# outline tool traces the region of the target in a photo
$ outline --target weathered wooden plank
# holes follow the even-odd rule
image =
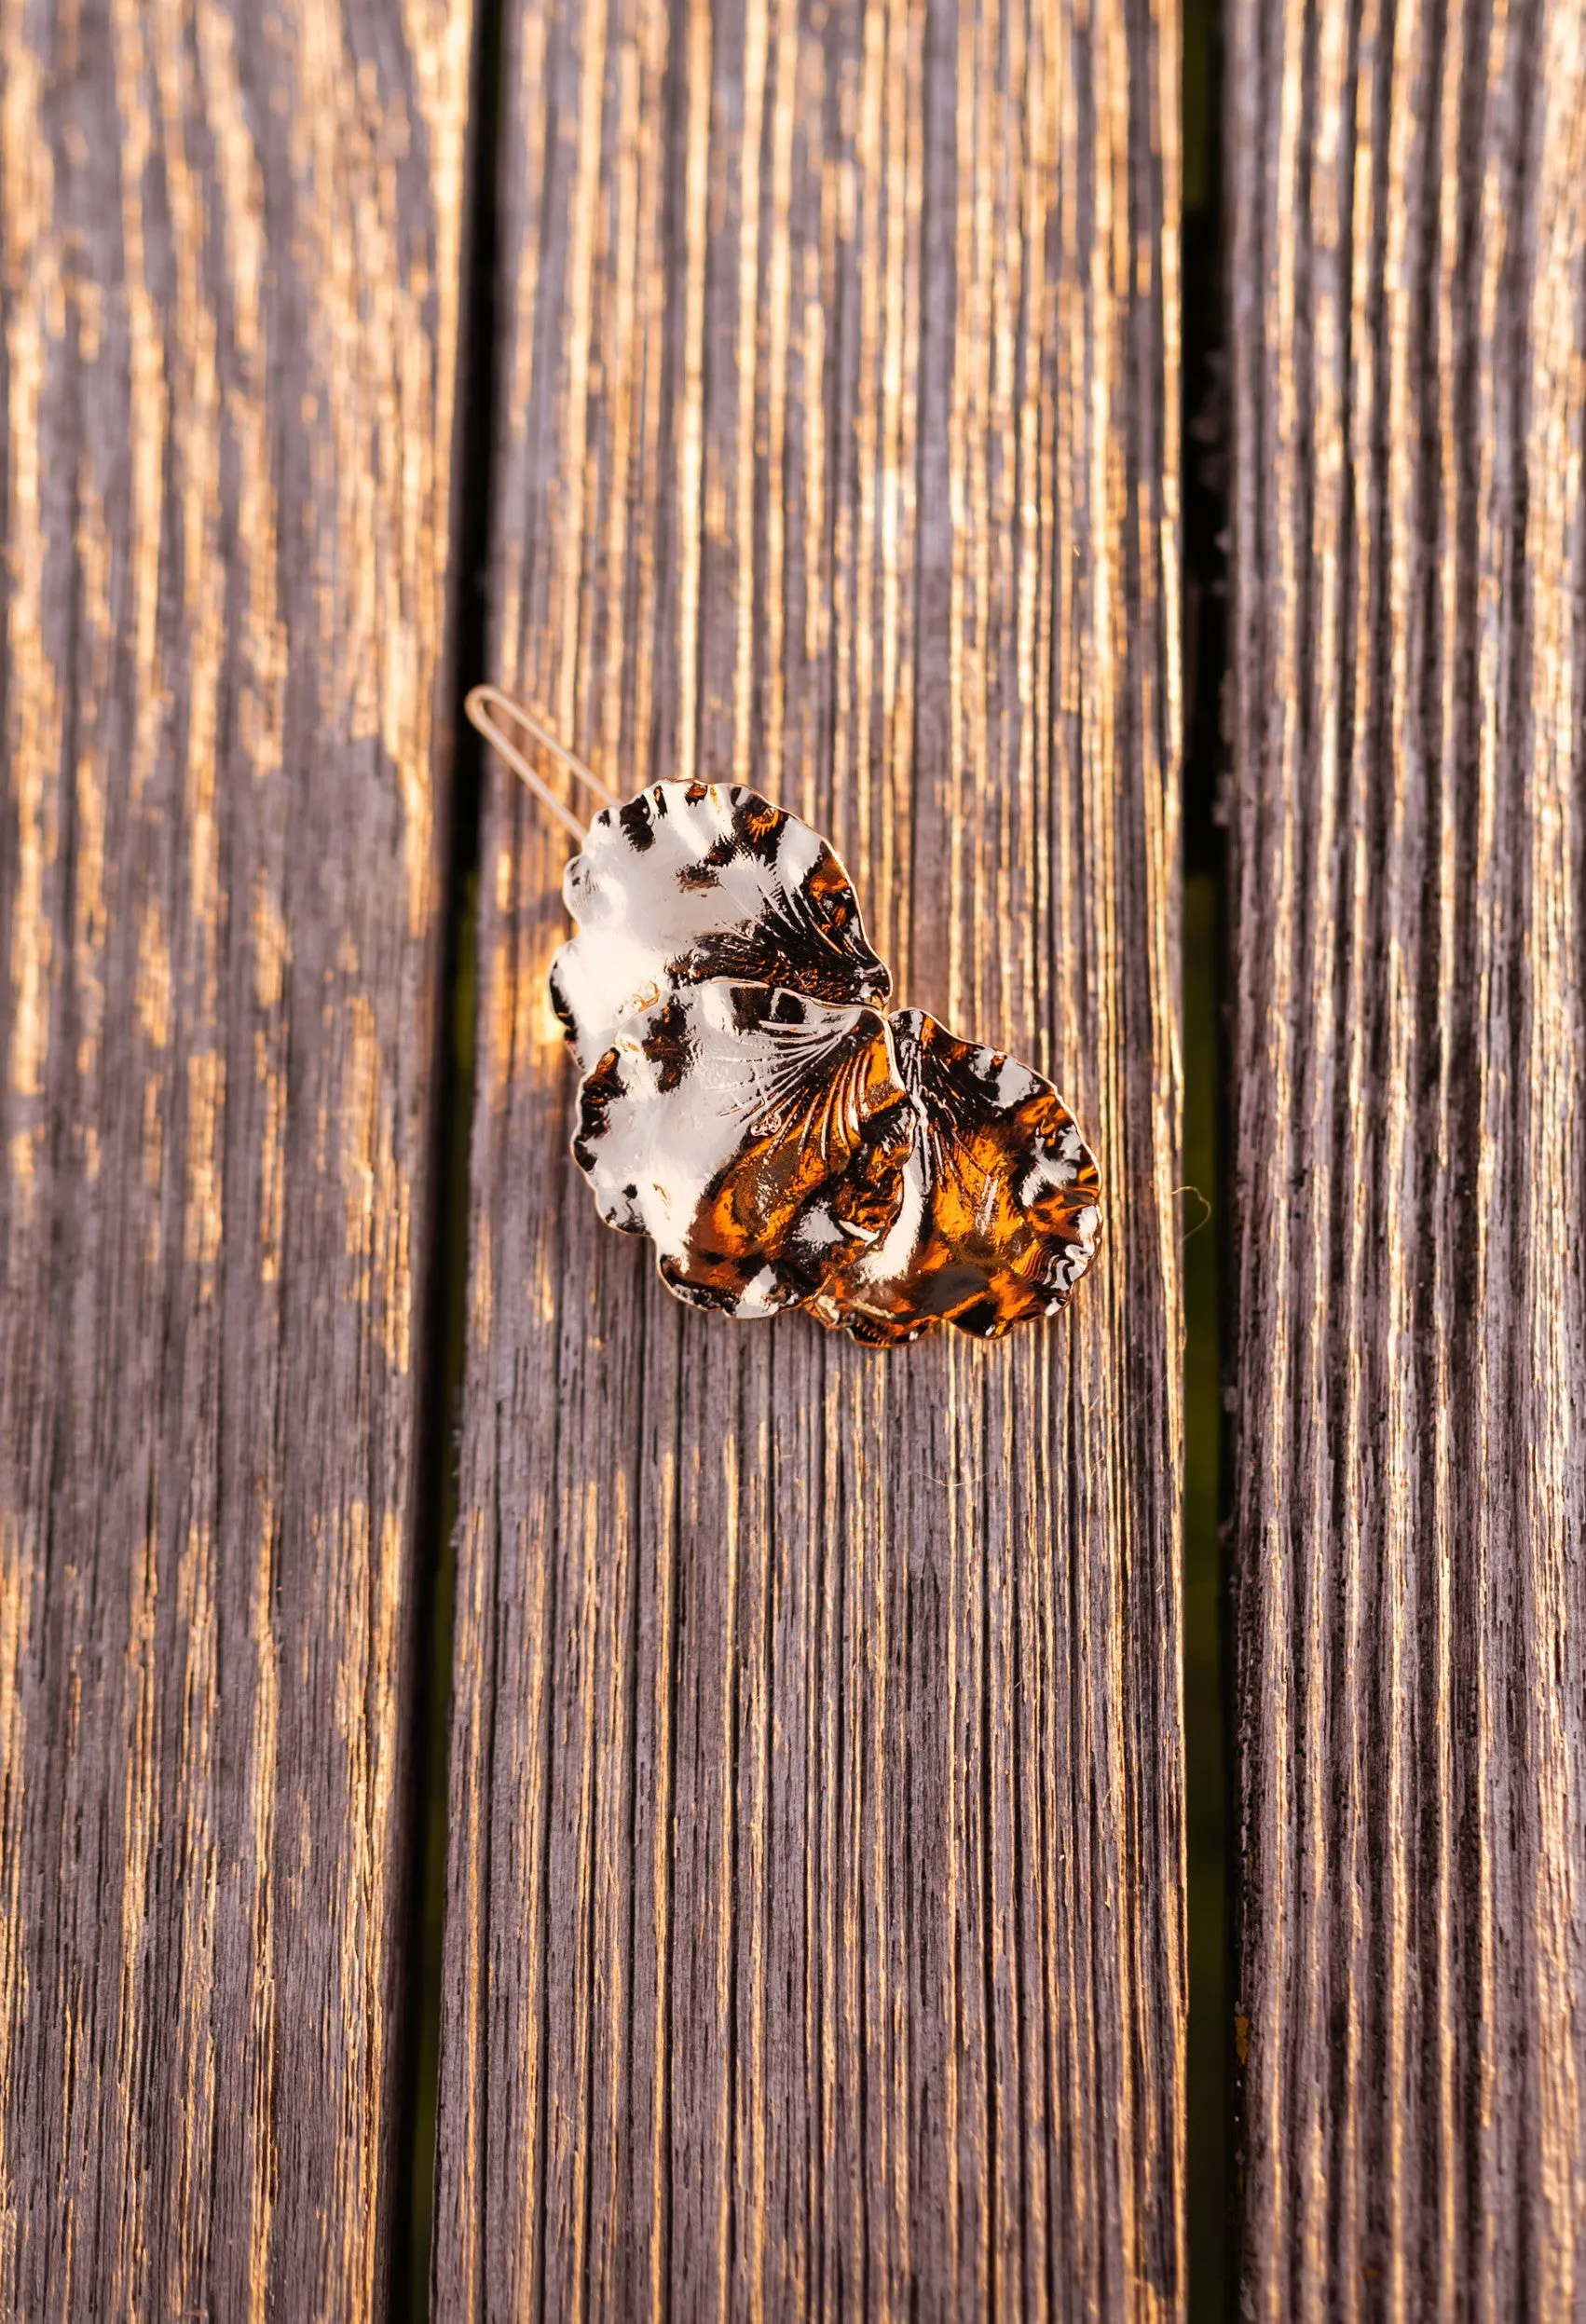
[[[540,709],[624,794],[662,776],[750,777],[834,836],[904,993],[1053,1069],[1103,1156],[1110,1240],[1069,1317],[993,1348],[944,1341],[880,1360],[795,1319],[739,1328],[674,1304],[639,1247],[601,1228],[567,1149],[573,1081],[545,996],[565,845],[509,777],[491,777],[483,840],[480,1025],[434,2282],[438,2315],[1173,2315],[1183,2302],[1178,1293],[1173,936],[1177,868],[1175,24],[1146,7],[630,0],[523,1],[508,13],[493,674]]]
[[[1236,390],[1235,835],[1237,1674],[1243,1853],[1239,1954],[1245,2315],[1573,2317],[1586,2304],[1586,1260],[1581,1235],[1586,912],[1586,536],[1580,490],[1586,389],[1586,17],[1575,0],[1278,11],[1237,0],[1229,70]]]
[[[407,1660],[447,732],[446,625],[469,15],[463,0],[232,7],[212,0],[6,0],[0,10],[0,268],[5,404],[0,955],[5,964],[0,1217],[6,1327],[0,1349],[0,2309],[8,2316],[369,2316],[381,2306],[390,2207]]]

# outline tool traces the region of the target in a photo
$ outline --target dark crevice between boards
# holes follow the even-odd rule
[[[1222,190],[1222,0],[1185,0],[1183,36],[1183,162],[1182,399],[1184,731],[1182,996],[1184,1113],[1181,1209],[1185,1319],[1183,1628],[1189,1995],[1186,2094],[1189,2317],[1192,2324],[1219,2324],[1233,2314],[1231,2107],[1234,2074],[1229,1895],[1229,1771],[1223,1530],[1226,1486],[1223,1400],[1222,1253],[1226,1248],[1224,1177],[1224,825],[1228,777],[1224,704],[1228,646],[1228,460],[1225,266]]]
[[[427,2324],[435,2195],[439,2044],[446,1880],[448,1775],[462,1383],[465,1364],[471,1142],[473,1107],[482,742],[463,713],[466,690],[485,674],[487,634],[490,484],[495,431],[498,116],[502,26],[502,0],[476,0],[463,270],[460,428],[455,471],[454,752],[445,880],[443,984],[436,1028],[437,1116],[432,1155],[427,1304],[416,1523],[415,1688],[409,1782],[411,1855],[403,1925],[405,2043],[390,2234],[389,2312],[393,2324]]]

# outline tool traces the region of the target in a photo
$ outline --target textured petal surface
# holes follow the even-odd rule
[[[998,1051],[962,1041],[924,1012],[906,1010],[889,1019],[898,1068],[909,1094],[917,1129],[905,1168],[902,1201],[894,1225],[837,1285],[810,1304],[819,1319],[876,1345],[909,1339],[945,1320],[978,1336],[998,1337],[1015,1321],[1058,1310],[1094,1258],[1101,1229],[1098,1175],[1093,1158],[1057,1091],[1041,1075]]]
[[[654,1238],[663,1278],[680,1297],[745,1318],[765,1315],[841,1286],[868,1251],[885,1239],[898,1214],[916,1119],[897,1073],[885,1019],[868,1008],[831,1006],[784,988],[715,980],[679,988],[626,1021],[621,1036],[597,1059],[582,1081],[574,1152],[608,1224]]]
[[[812,827],[741,786],[663,783],[594,818],[582,851],[569,861],[564,876],[564,898],[579,932],[559,952],[552,971],[552,997],[581,1065],[587,1067],[616,1040],[627,1020],[666,999],[670,986],[722,978],[783,987],[837,1006],[884,1003],[891,990],[888,973],[867,941],[855,892],[836,854]]]

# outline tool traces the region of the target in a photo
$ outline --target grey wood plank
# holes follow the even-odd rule
[[[1101,1153],[1110,1224],[1104,1255],[1068,1316],[994,1348],[944,1340],[878,1359],[798,1318],[742,1328],[681,1309],[655,1280],[647,1251],[603,1229],[567,1151],[573,1082],[543,984],[563,922],[557,832],[499,772],[485,797],[470,1334],[463,1443],[433,2303],[438,2316],[1177,2315],[1182,2306],[1183,1947],[1179,1696],[1180,1310],[1173,1201],[1177,1133],[1176,24],[1148,9],[630,0],[522,1],[508,16],[492,666],[624,794],[668,775],[751,779],[833,836],[904,993],[1052,1070]]]
[[[1580,467],[1586,408],[1586,19],[1577,4],[1266,9],[1237,0],[1230,61],[1236,443],[1235,859],[1236,1596],[1242,1879],[1238,1952],[1244,2313],[1251,2317],[1568,2317],[1586,2306],[1582,1532],[1586,1532],[1586,1278],[1583,1274],[1586,553]]]
[[[0,16],[0,301],[6,556],[0,566],[0,2311],[8,2316],[371,2316],[382,2311],[393,2186],[410,1633],[449,712],[450,525],[470,29],[466,4],[234,7],[218,0],[7,0]]]

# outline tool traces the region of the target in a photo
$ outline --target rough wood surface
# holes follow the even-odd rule
[[[268,10],[206,0],[0,0],[0,232],[5,554],[0,579],[0,960],[4,960],[0,1183],[0,2311],[8,2316],[369,2316],[380,2307],[390,2215],[405,1652],[440,907],[437,844],[469,14],[461,0],[283,0]]]
[[[1383,2316],[1566,2318],[1586,2308],[1586,17],[1577,0],[1278,8],[1235,0],[1229,75],[1236,426],[1234,1206],[1237,1235],[1237,1623],[1242,1894],[1237,1970],[1242,2081],[1243,2314],[1257,2318]]]
[[[434,2279],[437,2316],[1173,2316],[1182,2306],[1183,1845],[1180,1770],[1177,1130],[1176,25],[1146,8],[689,0],[526,0],[508,13],[491,675],[540,707],[623,794],[658,776],[750,777],[834,838],[904,996],[1021,1052],[1058,1079],[1101,1155],[1109,1239],[1068,1315],[988,1349],[952,1337],[877,1358],[796,1318],[745,1327],[683,1310],[656,1282],[646,1249],[603,1229],[566,1150],[573,1081],[545,996],[566,845],[509,776],[490,775],[483,843],[480,1018]]]

